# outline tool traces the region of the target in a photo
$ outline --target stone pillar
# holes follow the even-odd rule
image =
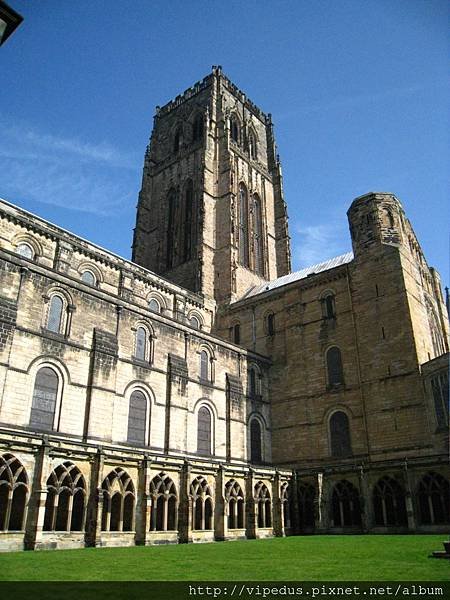
[[[298,496],[298,476],[297,472],[294,472],[291,478],[289,486],[290,495],[291,517],[291,524],[292,532],[295,536],[300,534],[300,516]]]
[[[246,537],[249,539],[256,539],[257,535],[256,506],[254,495],[254,471],[250,468],[247,473],[245,479],[246,510]]]
[[[225,512],[225,508],[226,504],[224,496],[225,474],[223,465],[220,465],[215,478],[215,492],[214,515],[214,523],[215,537],[216,541],[223,541],[226,539],[227,527]]]
[[[324,473],[317,473],[317,488],[315,504],[316,506],[316,512],[315,517],[316,529],[318,533],[326,533],[330,526],[330,501],[331,483]]]
[[[275,475],[272,479],[272,523],[274,535],[278,537],[284,537],[285,535],[283,516],[283,509],[281,497],[281,492],[280,485],[281,487],[280,477],[277,471]]]
[[[408,525],[408,529],[412,532],[416,531],[417,525],[417,519],[416,517],[412,491],[413,487],[412,483],[412,478],[408,468],[407,460],[405,460],[403,472],[404,485],[405,493],[405,500],[407,516]]]
[[[368,482],[367,479],[367,475],[361,466],[359,474],[359,483],[361,502],[361,513],[362,525],[364,533],[369,532],[372,528],[374,524],[374,520],[373,503],[371,499]]]
[[[47,496],[47,491],[46,482],[51,470],[51,459],[49,455],[50,447],[47,436],[43,436],[42,444],[36,454],[32,485],[29,500],[25,530],[24,545],[25,550],[33,550],[43,546],[43,529],[45,513],[45,507]]]
[[[101,448],[98,448],[97,454],[91,461],[91,466],[90,489],[86,514],[85,539],[86,546],[91,547],[102,546],[101,535],[102,516],[103,506],[103,491],[101,487],[102,483],[104,456]]]
[[[135,540],[137,545],[146,545],[150,527],[151,505],[151,497],[149,492],[149,488],[151,476],[151,461],[147,455],[141,462],[139,468],[138,483],[135,526],[136,536]]]
[[[188,461],[185,461],[180,473],[180,493],[178,511],[178,520],[179,542],[182,543],[192,543],[192,510],[190,494],[191,472],[191,467]]]

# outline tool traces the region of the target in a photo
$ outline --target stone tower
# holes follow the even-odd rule
[[[221,67],[213,67],[212,73],[163,107],[157,107],[151,139],[146,153],[133,242],[133,261],[184,287],[224,304],[241,295],[249,288],[290,272],[290,247],[286,206],[283,195],[281,169],[275,146],[271,116],[263,113],[222,72]]]

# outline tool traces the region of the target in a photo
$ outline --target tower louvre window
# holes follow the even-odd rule
[[[232,116],[230,120],[230,127],[231,139],[237,144],[239,143],[240,133],[239,129],[240,129],[238,121],[236,117]]]
[[[177,253],[175,246],[177,239],[177,224],[178,218],[177,195],[175,189],[170,189],[168,196],[168,200],[169,216],[168,220],[167,243],[167,254],[166,267],[169,269],[176,265],[175,261]]]
[[[257,160],[257,146],[256,137],[255,135],[251,130],[248,137],[248,149],[251,159],[256,160]]]
[[[203,135],[203,115],[201,114],[197,114],[194,120],[193,127],[193,141],[197,141],[202,139]]]
[[[239,262],[244,266],[248,268],[249,266],[249,254],[248,233],[249,235],[248,226],[248,198],[247,191],[244,185],[240,183],[239,192]]]
[[[262,275],[264,270],[263,259],[263,247],[262,224],[262,218],[261,201],[258,195],[255,194],[253,201],[253,207],[254,247],[254,269],[257,274]]]
[[[184,233],[183,256],[183,261],[186,262],[192,258],[193,242],[193,234],[194,228],[192,218],[193,220],[193,185],[192,180],[188,180],[185,187],[184,202],[184,222],[183,227]]]

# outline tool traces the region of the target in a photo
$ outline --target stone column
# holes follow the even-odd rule
[[[188,543],[192,542],[192,512],[191,501],[189,491],[191,480],[191,467],[188,461],[185,461],[180,473],[180,493],[178,511],[178,523],[179,539],[180,543]]]
[[[215,537],[216,541],[224,541],[226,538],[227,530],[227,526],[225,514],[225,507],[226,505],[224,495],[224,484],[225,486],[224,477],[225,477],[223,465],[220,465],[215,478],[215,492],[214,515],[214,521]]]
[[[278,537],[284,537],[285,535],[283,516],[283,509],[281,497],[281,492],[280,485],[281,487],[280,477],[278,471],[272,479],[272,523],[274,535]]]
[[[104,456],[101,448],[98,448],[97,454],[91,461],[91,468],[90,487],[86,515],[85,538],[86,546],[91,547],[102,546],[101,533],[103,502],[103,491],[101,487],[103,472]]]
[[[364,533],[366,533],[372,529],[374,522],[373,504],[371,500],[368,482],[367,479],[367,475],[361,466],[359,474],[359,483],[361,502],[361,513],[362,525]]]
[[[254,471],[250,468],[247,473],[245,479],[246,510],[246,537],[249,539],[256,539],[257,535],[256,528],[257,530],[256,513],[256,505],[254,497]]]
[[[151,476],[151,461],[147,455],[141,462],[139,468],[138,483],[135,526],[136,536],[135,540],[137,545],[146,545],[150,526],[151,504],[151,497],[149,493],[149,488]]]
[[[291,516],[291,526],[293,535],[300,535],[300,518],[298,496],[298,476],[297,472],[294,472],[291,478],[289,485],[290,496]]]
[[[405,493],[405,500],[407,516],[408,525],[408,529],[412,532],[416,531],[417,525],[417,520],[415,512],[412,489],[413,489],[413,484],[411,474],[408,468],[407,460],[405,460],[403,472],[404,485]]]
[[[330,499],[331,483],[324,473],[317,473],[317,488],[315,504],[316,506],[315,517],[316,529],[318,533],[326,533],[330,526]]]
[[[50,447],[47,436],[43,436],[42,444],[36,454],[32,485],[29,500],[25,530],[24,545],[25,550],[33,550],[43,546],[43,529],[45,513],[45,507],[47,496],[47,491],[46,482],[51,470],[51,459],[49,455]]]

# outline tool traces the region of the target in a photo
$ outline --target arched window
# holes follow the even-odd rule
[[[243,492],[239,484],[233,478],[225,485],[225,498],[228,509],[228,529],[243,529],[245,526],[245,504]]]
[[[60,333],[62,328],[63,322],[63,310],[64,304],[63,300],[60,296],[55,294],[51,296],[50,301],[48,312],[47,323],[47,328],[48,330],[56,333]]]
[[[419,517],[420,523],[425,525],[446,524],[450,523],[450,485],[449,481],[439,474],[431,472],[425,475],[420,482],[418,487],[417,494],[419,509]]]
[[[16,249],[16,253],[25,258],[32,260],[34,257],[34,251],[32,247],[28,244],[24,242],[22,242],[17,245]]]
[[[404,491],[401,485],[395,480],[387,476],[380,479],[374,487],[373,496],[375,523],[381,526],[407,526],[407,516]]]
[[[210,488],[205,480],[202,476],[198,476],[191,484],[190,489],[190,495],[192,504],[193,524],[193,530],[213,530],[213,500]]]
[[[314,485],[303,482],[298,485],[298,495],[299,517],[299,525],[300,531],[308,532],[314,529],[315,525],[315,506],[316,490]]]
[[[275,316],[273,312],[271,312],[267,314],[266,321],[267,334],[272,337],[275,333]]]
[[[169,476],[163,472],[154,477],[150,483],[150,493],[152,505],[150,531],[173,531],[177,530],[177,514],[178,502],[175,484]]]
[[[430,382],[434,404],[436,420],[438,429],[445,430],[449,424],[449,394],[448,373],[441,373],[432,377]]]
[[[239,187],[239,262],[244,266],[248,268],[249,266],[249,244],[248,237],[249,233],[248,220],[248,199],[247,190],[242,182]]]
[[[210,410],[204,406],[201,406],[198,412],[197,419],[197,453],[203,455],[212,455],[212,418]]]
[[[331,319],[335,318],[336,314],[335,303],[335,297],[333,293],[328,293],[321,298],[322,311],[322,315],[324,319]]]
[[[47,480],[47,493],[44,520],[44,531],[82,531],[84,526],[85,503],[86,497],[86,486],[84,478],[79,469],[71,461],[66,461],[54,469]]]
[[[290,528],[291,526],[290,504],[289,497],[289,486],[288,482],[282,483],[281,492],[281,502],[283,514],[282,515],[282,520],[284,528]]]
[[[134,390],[131,395],[129,402],[128,428],[127,439],[128,442],[133,444],[146,445],[147,417],[147,400],[143,392],[139,390]]]
[[[342,385],[344,382],[341,353],[340,349],[337,347],[330,347],[326,354],[326,358],[328,378],[328,382],[329,386]]]
[[[255,397],[261,394],[260,386],[259,375],[255,367],[251,367],[249,370],[249,394],[251,397]]]
[[[235,116],[231,116],[230,121],[230,131],[231,139],[237,144],[239,144],[240,136],[240,128],[239,123],[236,117]]]
[[[352,455],[349,422],[347,415],[341,411],[337,411],[332,414],[329,421],[331,455],[334,457],[344,457]]]
[[[255,464],[260,464],[262,461],[262,435],[261,426],[257,418],[253,418],[250,423],[250,438],[251,458],[251,462]]]
[[[56,372],[51,367],[41,367],[36,375],[32,399],[32,403],[29,426],[34,429],[48,431],[52,430],[54,425],[55,413],[57,401],[59,382]]]
[[[262,218],[261,201],[258,195],[255,194],[253,198],[253,239],[254,261],[254,269],[256,273],[262,276],[264,275],[263,246],[262,223]]]
[[[193,182],[189,179],[186,184],[184,195],[184,233],[183,262],[189,261],[192,257],[193,245],[193,231],[195,227],[193,220]]]
[[[241,324],[237,323],[232,327],[232,338],[234,343],[236,344],[240,344],[241,339],[240,332],[240,325]]]
[[[197,141],[202,139],[203,137],[203,115],[199,113],[196,116],[193,123],[193,141]]]
[[[335,484],[332,494],[331,511],[332,527],[353,527],[361,525],[361,510],[359,494],[355,487],[349,481],[343,480]]]
[[[178,243],[179,217],[178,197],[176,192],[173,188],[169,191],[168,198],[168,214],[167,247],[167,258],[166,265],[168,269],[170,269],[178,264],[177,262],[178,254],[178,248],[176,247]]]
[[[160,303],[155,298],[151,298],[148,305],[149,310],[155,313],[158,313],[158,315],[161,311]]]
[[[254,160],[257,160],[257,146],[256,137],[253,131],[250,131],[248,137],[248,148],[250,157]]]
[[[151,362],[151,345],[152,339],[146,328],[142,326],[138,326],[136,330],[135,339],[135,358],[140,361]]]
[[[87,284],[87,285],[94,286],[96,285],[96,278],[94,274],[89,270],[85,270],[82,274],[81,278],[83,282]]]
[[[200,352],[200,379],[203,381],[211,381],[210,370],[210,358],[208,353],[205,349]]]
[[[28,496],[28,478],[25,469],[19,460],[11,454],[5,454],[0,457],[0,531],[22,531],[24,527],[25,510]]]
[[[135,498],[134,487],[131,479],[127,472],[120,467],[116,467],[104,480],[102,484],[103,496],[102,527],[102,531],[132,531],[134,527],[134,510]]]
[[[191,327],[194,329],[199,330],[200,328],[200,323],[198,317],[194,315],[192,315],[189,322]],[[205,353],[207,354],[206,351]]]
[[[255,486],[255,500],[257,512],[257,524],[258,528],[267,528],[271,527],[272,522],[271,513],[271,497],[267,487],[264,483],[260,481]]]
[[[182,133],[182,129],[180,126],[176,131],[174,136],[173,147],[173,152],[176,153],[180,150],[181,145]]]

